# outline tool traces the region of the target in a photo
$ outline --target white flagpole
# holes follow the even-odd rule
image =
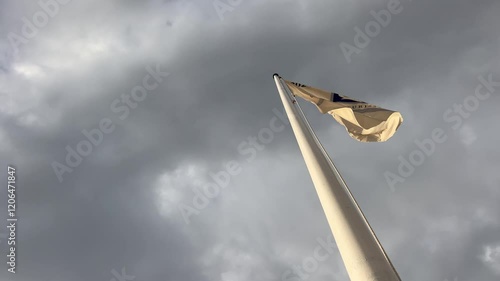
[[[319,198],[349,276],[351,281],[401,281],[399,276],[358,205],[338,171],[311,128],[298,104],[292,96],[286,92],[285,88],[278,74],[274,74],[273,76],[286,112]]]

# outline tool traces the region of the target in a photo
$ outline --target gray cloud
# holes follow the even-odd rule
[[[353,141],[331,117],[319,114],[312,104],[301,103],[307,117],[346,180],[404,280],[497,280],[499,234],[499,151],[497,147],[498,90],[464,121],[463,130],[453,130],[443,119],[443,112],[474,92],[478,75],[493,74],[495,82],[500,80],[498,18],[499,4],[495,1],[400,1],[405,9],[348,64],[338,44],[354,40],[354,26],[361,27],[373,19],[369,11],[384,9],[388,2],[330,1],[244,1],[220,21],[212,2],[146,1],[71,1],[14,55],[8,36],[9,32],[21,33],[22,17],[29,18],[41,8],[30,0],[0,3],[0,95],[13,101],[0,105],[0,157],[4,166],[14,164],[18,167],[19,271],[15,276],[0,269],[0,280],[112,280],[112,268],[119,272],[123,267],[138,280],[279,280],[283,272],[310,256],[317,244],[316,239],[330,233],[316,194],[290,128],[276,134],[274,140],[249,163],[236,147],[268,125],[275,108],[282,108],[271,74],[277,72],[287,79],[330,90],[401,111],[405,120],[395,137],[386,143],[364,144]],[[189,225],[185,224],[176,204],[191,204],[194,187],[210,181],[209,172],[217,172],[230,160],[239,161],[243,170]],[[399,155],[405,157],[416,148],[414,140],[428,138],[435,127],[443,128],[449,139],[392,193],[385,180],[384,171],[397,169]],[[60,184],[51,166],[52,161],[64,161],[67,144],[73,147],[84,138],[81,131],[96,128],[102,118],[110,118],[116,127],[72,173],[65,174]],[[141,83],[146,67],[158,64],[171,75],[123,120],[109,108],[112,101]],[[320,265],[310,280],[348,280],[338,252]],[[6,210],[6,200],[1,199],[0,209]],[[4,254],[8,247],[2,241],[0,248]]]

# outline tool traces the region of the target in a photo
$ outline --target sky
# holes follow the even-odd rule
[[[353,193],[401,277],[404,281],[491,281],[500,280],[500,154],[499,143],[500,69],[500,2],[492,0],[467,0],[286,1],[213,0],[207,1],[128,0],[90,1],[62,0],[16,1],[2,0],[0,6],[0,160],[2,166],[0,198],[0,249],[4,261],[0,269],[0,281],[182,281],[349,280],[294,136],[286,117],[272,75],[278,72],[283,78],[348,96],[400,112],[405,120],[393,138],[383,143],[362,143],[350,138],[345,129],[304,100],[300,102],[303,111]],[[8,166],[15,168],[16,231],[8,230]],[[15,275],[9,262],[11,234],[15,233]],[[313,254],[319,249],[328,258],[320,260]]]

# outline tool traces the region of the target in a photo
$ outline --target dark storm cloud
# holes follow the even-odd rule
[[[279,280],[285,271],[297,265],[315,249],[317,238],[329,235],[328,226],[290,128],[275,134],[273,141],[250,162],[238,152],[238,145],[270,124],[274,108],[282,109],[271,74],[277,72],[287,79],[338,92],[402,112],[405,120],[395,137],[385,144],[359,144],[328,116],[319,114],[313,105],[302,103],[304,111],[345,178],[404,280],[497,280],[499,264],[484,262],[485,249],[499,246],[498,137],[494,124],[498,118],[498,90],[465,120],[462,130],[453,130],[450,123],[443,120],[443,112],[474,92],[478,76],[492,73],[495,81],[500,81],[498,20],[499,4],[494,1],[401,1],[403,10],[348,64],[338,44],[344,41],[352,45],[356,26],[362,28],[373,18],[370,12],[387,8],[387,2],[317,1],[242,2],[220,20],[211,2],[141,1],[70,1],[14,55],[8,37],[9,32],[21,33],[22,17],[29,18],[42,8],[34,2],[2,2],[1,9],[0,80],[2,97],[13,95],[13,107],[1,106],[0,152],[3,164],[15,163],[19,170],[19,273],[14,276],[1,269],[0,280],[112,280],[112,268],[119,272],[123,267],[138,280]],[[226,161],[236,160],[244,171],[230,180],[231,184],[187,225],[177,207],[179,203],[192,204],[193,187],[212,181],[207,173],[220,171]],[[414,140],[428,138],[437,126],[446,132],[448,139],[392,193],[383,172],[397,170],[399,154],[405,157],[416,148]],[[50,164],[64,161],[67,145],[74,147],[85,138],[80,131],[95,129],[102,118],[110,118],[116,128],[60,183]],[[147,68],[158,65],[171,74],[122,120],[109,108],[113,101],[140,84]],[[348,280],[337,252],[311,275],[311,279]]]

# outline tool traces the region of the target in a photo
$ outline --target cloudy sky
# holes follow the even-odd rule
[[[332,236],[290,126],[285,121],[282,106],[272,76],[275,71],[287,79],[333,91],[401,112],[405,121],[393,138],[384,143],[361,143],[354,140],[330,116],[320,114],[312,104],[301,102],[304,112],[345,179],[403,279],[419,281],[492,281],[500,279],[500,158],[498,123],[500,116],[500,32],[500,2],[491,0],[354,1],[225,0],[215,1],[124,0],[96,1],[59,0],[23,1],[0,0],[0,160],[1,164],[0,219],[7,226],[7,164],[17,167],[17,274],[7,272],[7,228],[0,227],[1,281],[180,281],[349,280],[337,249],[333,249],[325,261],[314,261],[314,268],[305,269],[303,263],[312,259],[315,248]],[[218,185],[220,190],[212,198],[201,199],[200,190]],[[381,24],[371,23],[382,10],[392,10]],[[430,141],[435,130],[441,131],[445,142]],[[412,155],[417,164],[398,170]],[[425,154],[417,143],[433,143]],[[264,135],[273,126],[273,136]]]

